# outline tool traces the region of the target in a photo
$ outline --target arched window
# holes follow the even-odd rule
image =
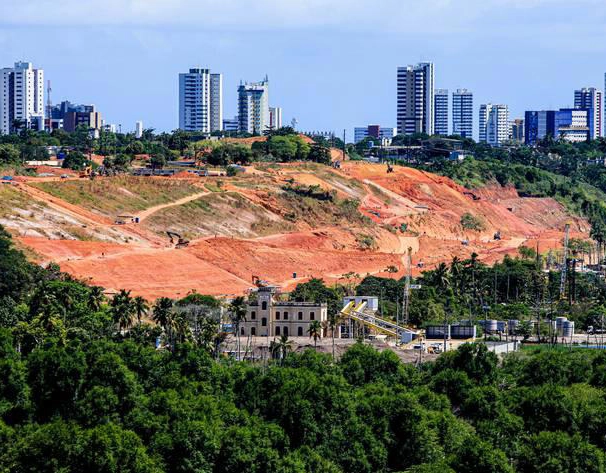
[[[245,331],[244,327],[241,327],[240,332],[241,335],[245,335]]]
[[[284,320],[288,320],[288,316],[289,316],[288,312],[284,312]]]
[[[303,336],[303,328],[299,326],[297,330],[297,336]]]
[[[256,329],[255,327],[251,327],[251,336],[256,336]]]
[[[280,328],[281,327],[277,326],[275,328],[275,335],[278,336],[280,335]]]
[[[289,334],[288,328],[286,325],[283,330],[283,334],[286,336],[290,335]]]
[[[262,310],[267,310],[267,301],[262,301]]]
[[[262,322],[262,326],[267,326],[267,318],[263,317],[261,321]]]

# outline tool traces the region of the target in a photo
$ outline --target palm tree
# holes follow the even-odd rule
[[[311,339],[313,336],[314,342],[314,347],[317,348],[317,342],[318,338],[321,338],[321,334],[322,328],[320,321],[315,320],[310,323],[308,331]]]
[[[156,323],[166,331],[170,342],[172,337],[171,336],[171,332],[173,320],[173,300],[166,297],[162,297],[157,299],[153,307],[152,318]]]
[[[280,364],[284,364],[283,363],[288,353],[292,350],[293,343],[289,339],[288,335],[283,334],[278,341],[272,341],[270,344],[270,351],[273,358],[278,358],[281,360]]]
[[[105,299],[103,292],[103,288],[98,286],[94,286],[90,288],[88,300],[88,305],[91,310],[96,312],[100,310],[101,306]]]
[[[134,317],[134,308],[133,301],[130,295],[130,291],[122,289],[119,293],[115,295],[111,303],[112,309],[111,308],[114,322],[118,324],[118,328],[122,332],[132,326],[132,321]]]
[[[246,321],[246,317],[247,309],[245,298],[241,296],[234,298],[229,307],[230,311],[230,318],[234,327],[236,333],[237,349],[237,354],[236,359],[240,361],[240,351],[241,347],[240,342],[240,326],[242,322]]]
[[[335,333],[340,322],[340,312],[332,312],[328,317],[328,325],[331,330],[332,342],[332,352],[333,362],[335,359]]]
[[[141,321],[144,315],[146,315],[150,308],[147,302],[144,298],[140,296],[136,296],[133,301],[134,308],[139,326],[141,325]]]

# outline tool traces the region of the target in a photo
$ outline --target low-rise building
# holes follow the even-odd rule
[[[309,329],[312,322],[319,321],[322,327],[320,337],[327,336],[328,307],[326,303],[280,301],[275,298],[279,290],[275,285],[257,288],[257,301],[250,303],[247,308],[246,320],[240,325],[240,336],[268,336],[277,337],[284,335],[291,337],[310,337]]]

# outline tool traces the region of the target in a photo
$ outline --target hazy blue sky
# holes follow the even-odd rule
[[[524,109],[551,108],[572,105],[573,89],[584,86],[604,87],[606,67],[606,6],[603,0],[141,0],[0,0],[0,66],[10,66],[16,60],[27,60],[44,69],[47,78],[52,81],[52,99],[96,104],[107,121],[122,124],[123,130],[132,130],[137,119],[161,131],[177,128],[178,73],[198,64],[224,74],[224,106],[226,118],[236,114],[236,89],[240,80],[256,81],[269,74],[271,104],[283,107],[285,123],[296,116],[300,129],[342,130],[346,127],[351,140],[353,126],[377,123],[387,126],[395,126],[396,67],[424,60],[435,62],[436,87],[452,90],[463,86],[474,91],[474,129],[477,125],[477,107],[481,102],[508,103],[512,117],[522,116]]]

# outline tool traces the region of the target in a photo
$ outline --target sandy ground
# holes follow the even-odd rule
[[[94,241],[20,236],[21,242],[35,251],[43,260],[60,262],[63,270],[113,291],[124,287],[151,300],[161,296],[182,297],[192,290],[213,295],[235,295],[245,293],[251,286],[251,276],[256,275],[288,289],[312,277],[319,277],[328,282],[343,281],[348,273],[356,273],[361,278],[368,274],[399,278],[404,276],[403,256],[410,246],[413,253],[413,275],[456,257],[465,259],[474,251],[482,262],[493,263],[507,255],[516,255],[519,245],[538,246],[541,252],[560,249],[565,223],[572,222],[572,237],[588,238],[589,224],[584,220],[570,217],[561,205],[551,199],[520,198],[514,188],[490,187],[476,191],[465,189],[447,178],[409,168],[396,167],[394,173],[387,174],[385,166],[347,161],[339,170],[332,170],[333,180],[289,164],[272,173],[251,172],[251,178],[260,180],[271,174],[268,183],[278,189],[286,179],[293,179],[301,185],[318,185],[325,189],[334,190],[343,198],[359,197],[359,210],[377,224],[373,231],[377,247],[371,250],[360,250],[354,234],[367,230],[328,225],[323,222],[294,222],[295,231],[248,239],[225,236],[200,238],[186,248],[176,249],[164,238],[137,224],[117,225],[109,218],[61,200],[21,181],[16,188],[38,201],[96,231]],[[225,187],[256,205],[261,205],[277,220],[283,219],[283,212],[269,192],[235,186],[229,178],[221,177]],[[170,203],[148,208],[139,215],[144,219],[164,209],[185,204],[210,193],[205,190]],[[470,213],[481,219],[486,228],[480,232],[464,231],[459,224],[463,213]],[[106,231],[108,241],[99,241],[98,235]],[[347,187],[347,179],[355,179],[357,186]],[[499,242],[492,238],[498,230],[503,238]],[[397,267],[395,274],[386,272],[387,267]],[[404,234],[400,229],[402,223],[408,227]],[[17,227],[15,235],[24,235]]]

